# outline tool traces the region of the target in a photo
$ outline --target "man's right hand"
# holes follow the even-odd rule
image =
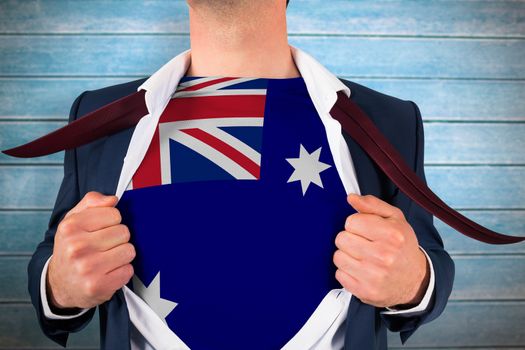
[[[133,245],[129,243],[130,233],[126,225],[120,224],[122,218],[119,211],[115,206],[118,200],[117,196],[106,196],[98,192],[91,191],[87,193],[79,203],[67,213],[59,224],[55,235],[53,253],[49,263],[46,283],[49,302],[56,308],[90,308],[98,305],[110,299],[115,292],[129,281],[134,272],[131,263],[136,254]]]

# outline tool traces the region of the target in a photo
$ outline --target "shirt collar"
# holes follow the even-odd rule
[[[318,111],[325,113],[329,113],[337,99],[337,91],[343,91],[349,98],[350,94],[350,89],[333,74],[313,57],[304,51],[296,47],[289,45],[294,62],[301,75],[305,82],[309,95]],[[185,74],[189,66],[191,58],[191,49],[187,49],[170,60],[138,87],[137,91],[142,89],[146,90],[145,97],[146,105],[150,114],[154,114],[160,108],[164,108],[178,85],[180,80]]]

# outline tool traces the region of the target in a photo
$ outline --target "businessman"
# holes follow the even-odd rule
[[[423,121],[416,105],[334,76],[309,54],[287,43],[285,0],[257,1],[188,0],[191,49],[180,53],[150,77],[83,93],[72,104],[69,121],[140,89],[144,89],[148,114],[136,126],[65,152],[64,176],[44,240],[39,244],[28,266],[29,290],[43,332],[64,347],[69,333],[82,330],[99,308],[102,349],[387,349],[386,328],[400,333],[403,343],[419,327],[441,315],[452,289],[454,266],[428,213],[401,193],[329,115],[337,91],[342,91],[363,108],[423,181]]]

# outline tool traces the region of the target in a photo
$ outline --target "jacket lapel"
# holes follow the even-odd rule
[[[111,195],[115,194],[118,182],[122,169],[125,156],[135,127],[127,128],[105,138],[101,153],[97,166],[95,180],[95,188],[102,193]]]

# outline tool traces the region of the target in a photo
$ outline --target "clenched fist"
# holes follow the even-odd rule
[[[426,256],[419,247],[417,238],[412,228],[405,218],[401,210],[371,195],[361,196],[351,193],[346,199],[358,213],[349,215],[345,223],[345,230],[338,233],[335,242],[338,249],[334,252],[333,261],[337,268],[336,277],[342,286],[365,303],[379,307],[389,307],[417,305],[421,300],[428,286],[430,272]]]
[[[78,204],[67,213],[59,224],[55,235],[53,253],[49,263],[46,284],[49,301],[57,308],[90,308],[98,305],[110,299],[114,292],[127,283],[133,275],[133,268],[130,263],[135,256],[135,250],[132,244],[128,242],[130,238],[130,233],[127,227],[121,223],[121,216],[118,209],[114,207],[119,199],[115,196],[106,196],[96,192],[88,192]]]

